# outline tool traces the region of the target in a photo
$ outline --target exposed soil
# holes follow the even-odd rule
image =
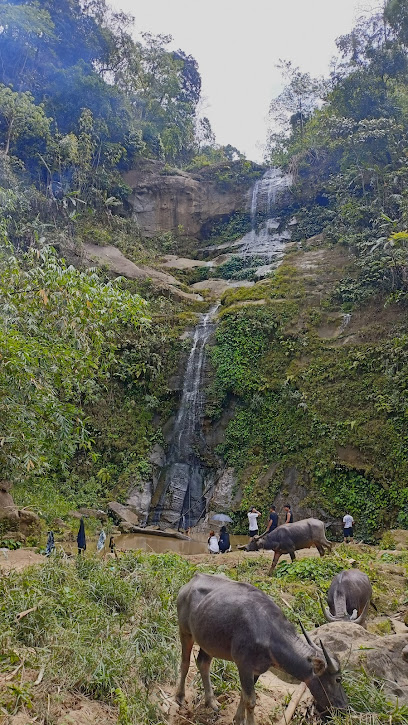
[[[30,549],[26,549],[25,548],[14,550],[0,549],[0,573],[5,573],[12,570],[19,571],[29,566],[36,564],[42,564],[46,561],[45,557]]]
[[[223,694],[216,697],[221,710],[217,713],[204,706],[201,686],[193,656],[187,678],[186,695],[186,702],[182,709],[178,707],[174,700],[174,688],[161,688],[157,693],[157,701],[162,710],[169,718],[169,725],[189,725],[189,723],[199,723],[203,725],[231,725],[241,696],[238,692]],[[257,702],[255,712],[257,725],[269,725],[281,716],[285,707],[284,703],[292,696],[298,685],[284,682],[271,672],[267,672],[259,678],[257,686]],[[311,697],[305,693],[304,702],[311,702]],[[193,653],[196,658],[198,650]]]

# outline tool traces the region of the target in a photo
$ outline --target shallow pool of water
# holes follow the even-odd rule
[[[185,540],[175,539],[146,534],[122,534],[115,537],[116,546],[118,550],[137,550],[150,551],[156,553],[174,552],[185,555],[203,554],[208,553],[207,542],[207,537],[197,538],[189,540]],[[237,545],[247,544],[249,540],[247,536],[230,536],[231,545],[233,550],[236,549]]]

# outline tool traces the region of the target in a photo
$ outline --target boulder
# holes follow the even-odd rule
[[[146,522],[148,517],[153,491],[152,482],[147,481],[143,483],[142,488],[136,487],[131,489],[127,500],[127,504],[129,508],[136,516],[139,522]]]
[[[123,526],[128,529],[128,526],[138,526],[139,522],[138,516],[128,507],[117,502],[110,502],[108,505],[108,511],[121,530],[122,530]]]
[[[23,540],[25,536],[40,533],[40,520],[37,514],[26,509],[19,510],[14,502],[10,492],[12,485],[9,481],[0,480],[0,524],[3,529],[8,529],[7,536],[3,535],[4,538],[10,538],[9,533],[15,530],[19,532],[17,540]]]
[[[39,535],[41,528],[40,520],[39,516],[35,513],[26,509],[18,510],[18,519],[19,517],[18,526],[19,530],[23,532],[23,534],[28,535]]]
[[[98,519],[103,522],[107,521],[108,517],[104,511],[97,509],[83,507],[79,507],[79,513],[85,518],[94,518]]]
[[[6,531],[1,535],[2,540],[7,541],[14,541],[24,543],[26,539],[25,535],[19,531]]]
[[[370,675],[384,682],[384,691],[394,700],[398,699],[400,704],[408,704],[408,671],[406,660],[408,649],[408,633],[383,636],[369,633],[361,626],[348,622],[333,622],[319,627],[311,633],[311,638],[318,644],[320,639],[329,650],[338,657],[343,667],[359,671],[363,668]]]
[[[14,503],[13,499],[9,492],[3,489],[0,489],[0,523],[3,528],[18,529],[19,519],[18,508]]]
[[[0,491],[10,492],[11,488],[12,488],[12,484],[10,481],[4,480],[0,480]]]

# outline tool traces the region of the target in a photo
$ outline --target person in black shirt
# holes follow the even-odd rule
[[[225,526],[222,526],[220,530],[219,542],[219,549],[221,553],[224,553],[230,550],[230,538]]]
[[[288,504],[284,506],[285,516],[285,524],[292,523],[293,523],[293,514],[291,510],[291,506]]]
[[[276,507],[271,505],[270,509],[269,518],[267,529],[267,533],[272,531],[278,527],[278,516],[276,512]]]

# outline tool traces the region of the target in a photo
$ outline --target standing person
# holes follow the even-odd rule
[[[285,515],[285,524],[293,523],[293,514],[291,510],[291,506],[288,504],[287,503],[284,507]]]
[[[277,528],[279,524],[278,521],[278,516],[276,512],[276,508],[273,504],[270,508],[269,519],[267,527],[267,532],[270,532]]]
[[[353,537],[353,531],[354,521],[353,517],[349,514],[345,514],[343,518],[344,539],[344,543],[349,543],[350,541]]]
[[[106,535],[103,529],[102,529],[99,536],[97,544],[97,553],[98,553],[103,550],[106,540]]]
[[[86,540],[84,524],[84,520],[85,519],[81,518],[80,523],[80,525],[77,537],[78,555],[81,555],[86,549]]]
[[[51,555],[51,553],[55,550],[55,546],[54,537],[53,531],[48,531],[47,538],[47,540],[45,554],[47,557]]]
[[[249,536],[251,540],[259,533],[258,529],[258,525],[257,518],[262,514],[258,511],[253,506],[248,514],[249,528]]]
[[[230,547],[230,538],[225,526],[222,526],[220,530],[220,534],[218,543],[220,552],[223,553],[229,551]]]
[[[220,552],[218,540],[216,536],[215,537],[215,532],[212,530],[210,533],[208,540],[208,548],[210,553],[213,554],[217,554]]]

